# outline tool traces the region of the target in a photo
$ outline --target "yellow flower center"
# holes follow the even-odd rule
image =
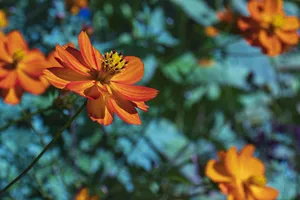
[[[20,61],[24,58],[25,53],[22,49],[18,49],[20,50],[15,51],[13,55],[13,59],[14,63],[16,63]]]
[[[281,15],[275,15],[273,18],[272,23],[273,27],[278,28],[282,27],[284,24],[284,17]]]
[[[104,71],[110,74],[110,75],[114,75],[121,72],[123,68],[124,69],[126,67],[127,63],[122,54],[115,51],[113,51],[105,53],[103,63]]]
[[[252,184],[262,187],[266,185],[267,181],[266,177],[262,175],[260,176],[251,176],[248,180],[249,183]]]
[[[102,60],[103,67],[101,71],[93,70],[91,71],[91,75],[94,76],[96,81],[98,81],[103,84],[108,84],[110,80],[114,75],[119,73],[126,67],[127,63],[122,54],[115,51],[111,51],[104,54],[103,62]]]
[[[268,29],[281,28],[284,24],[285,20],[283,15],[276,15],[272,16],[266,15],[263,18],[263,20],[261,24],[261,28],[262,27],[266,29]]]

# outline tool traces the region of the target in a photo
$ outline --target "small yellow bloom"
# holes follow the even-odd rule
[[[6,27],[7,27],[8,23],[7,16],[6,18],[6,13],[2,10],[0,10],[0,29],[2,29]]]
[[[99,197],[97,195],[93,196],[90,196],[87,188],[85,187],[86,188],[82,188],[76,195],[75,200],[99,200]]]

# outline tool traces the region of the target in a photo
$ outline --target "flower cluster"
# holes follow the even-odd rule
[[[208,26],[204,28],[205,34],[209,37],[216,37],[223,29],[232,32],[230,33],[241,35],[250,45],[261,48],[263,53],[269,56],[276,56],[285,52],[292,47],[297,45],[299,41],[299,36],[297,32],[300,27],[299,19],[295,16],[287,16],[283,8],[283,0],[249,0],[248,5],[250,16],[244,16],[236,14],[228,8],[217,13],[217,17],[220,23],[213,26]]]
[[[1,33],[0,36],[0,92],[3,99],[6,103],[11,104],[18,104],[20,101],[24,91],[37,95],[44,93],[49,84],[43,75],[43,70],[49,67],[49,64],[46,59],[42,52],[37,49],[30,49],[19,31],[13,31],[5,35]]]
[[[293,16],[286,16],[286,15],[283,9],[283,0],[250,0],[248,4],[248,9],[250,13],[250,17],[245,17],[243,16],[238,19],[238,25],[241,31],[241,33],[250,45],[260,47],[264,53],[270,56],[275,56],[280,54],[286,51],[292,46],[298,45],[299,37],[296,31],[299,29],[300,25],[297,17]]]
[[[210,160],[206,167],[206,175],[212,180],[218,184],[221,191],[226,195],[227,195],[229,200],[275,200],[278,195],[278,191],[270,187],[266,186],[267,180],[265,176],[265,168],[263,163],[259,159],[252,157],[255,149],[253,145],[246,145],[238,154],[236,147],[232,147],[226,152],[220,151],[218,154],[218,160]]]

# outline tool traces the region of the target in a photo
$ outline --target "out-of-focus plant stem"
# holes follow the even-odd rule
[[[4,188],[0,191],[0,196],[1,196],[13,185],[20,180],[23,176],[27,174],[27,173],[39,160],[46,152],[57,140],[62,134],[65,129],[68,128],[75,119],[81,112],[84,108],[87,102],[86,100],[85,102],[76,112],[67,122],[56,134],[54,137],[42,151],[32,162],[25,170],[12,181]]]
[[[22,121],[26,120],[31,117],[38,114],[48,111],[54,108],[53,107],[52,105],[50,106],[45,108],[39,109],[37,111],[27,114],[26,114],[22,117],[21,118],[9,121],[8,123],[1,127],[0,128],[0,132],[5,130],[11,126],[12,125]]]

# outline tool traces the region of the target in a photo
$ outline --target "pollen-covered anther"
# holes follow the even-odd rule
[[[126,67],[127,63],[127,62],[124,58],[122,54],[115,51],[109,51],[111,52],[106,52],[104,56],[103,63],[104,67],[104,71],[105,71],[112,75],[119,73]]]

